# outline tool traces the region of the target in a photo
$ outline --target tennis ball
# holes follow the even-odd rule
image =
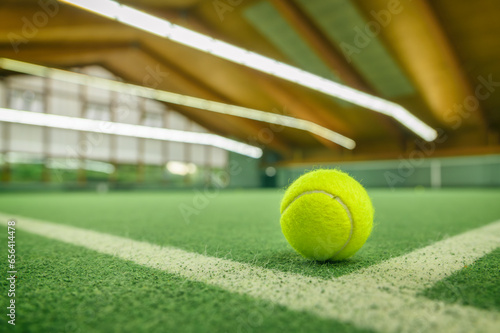
[[[293,248],[304,257],[320,261],[331,260],[341,260],[349,257],[359,250],[366,241],[372,230],[374,210],[370,199],[365,189],[355,180],[347,174],[338,170],[326,169],[320,169],[304,174],[292,183],[285,193],[281,203],[281,217],[280,222],[283,234]]]

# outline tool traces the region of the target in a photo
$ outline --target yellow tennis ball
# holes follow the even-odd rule
[[[320,169],[305,174],[298,178],[286,191],[281,203],[281,226],[284,236],[295,250],[307,258],[321,261],[330,260],[340,260],[350,257],[362,247],[371,233],[373,223],[374,209],[368,194],[361,184],[345,173],[338,170],[326,169]]]

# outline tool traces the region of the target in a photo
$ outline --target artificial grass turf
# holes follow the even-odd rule
[[[255,300],[244,295],[233,294],[205,284],[188,281],[164,272],[145,267],[86,249],[30,234],[19,229],[16,234],[18,279],[16,296],[17,314],[16,328],[10,328],[14,332],[210,332],[367,332],[348,324],[318,318],[309,314],[290,311],[282,307]],[[2,236],[0,246],[6,249],[6,239]],[[8,283],[3,278],[0,283],[4,291]],[[8,327],[2,315],[1,330]],[[0,231],[5,234],[7,229],[1,226]]]
[[[459,190],[423,191],[403,190],[393,191],[385,190],[369,191],[375,207],[375,227],[365,246],[352,258],[346,261],[321,263],[306,260],[292,250],[281,233],[279,222],[279,205],[283,191],[271,190],[259,190],[241,191],[230,190],[210,193],[204,196],[202,191],[153,192],[118,192],[99,195],[91,193],[9,194],[0,195],[0,211],[91,229],[156,244],[176,246],[185,250],[225,258],[269,268],[326,278],[343,275],[392,257],[398,256],[442,239],[488,223],[500,219],[500,190]],[[181,211],[189,208],[191,215],[186,220]]]
[[[231,191],[214,194],[205,205],[198,202],[199,213],[186,222],[178,209],[182,204],[194,206],[195,192],[141,193],[111,193],[104,195],[88,193],[16,194],[0,195],[0,211],[81,227],[163,245],[173,245],[187,250],[277,269],[326,278],[346,274],[357,269],[432,243],[443,238],[483,225],[500,218],[499,200],[500,191],[461,190],[416,192],[412,191],[370,191],[376,211],[375,230],[365,247],[352,259],[344,262],[319,264],[302,258],[289,247],[280,232],[278,207],[281,195],[278,191]],[[84,332],[97,331],[234,331],[240,329],[244,331],[358,331],[351,326],[289,311],[269,304],[200,284],[98,253],[26,233],[18,230],[18,244],[20,271],[19,288],[18,331]],[[423,294],[431,298],[489,308],[499,293],[494,281],[499,264],[493,262],[464,279],[452,280],[468,271],[458,272],[450,278]],[[465,292],[463,299],[446,294],[450,284]],[[498,251],[482,259],[489,262],[491,256],[498,256]],[[5,238],[1,238],[0,246],[4,247]],[[479,294],[487,296],[470,298]]]
[[[485,309],[500,311],[500,247],[489,254],[481,258],[471,265],[457,272],[451,276],[437,283],[420,294],[432,299],[444,301],[450,303],[458,303]]]

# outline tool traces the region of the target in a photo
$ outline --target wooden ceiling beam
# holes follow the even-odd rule
[[[468,81],[456,55],[440,24],[426,0],[410,1],[401,2],[396,14],[392,15],[390,23],[382,29],[380,37],[385,41],[388,48],[394,55],[415,85],[430,110],[441,126],[448,128],[452,127],[454,117],[460,119],[460,124],[466,124],[483,127],[485,120],[480,105],[476,111],[466,117],[463,116],[464,101],[475,95]],[[372,0],[368,2],[360,0],[355,0],[358,8],[363,12],[367,18],[371,18],[372,12],[388,11],[388,0]]]
[[[449,60],[450,65],[452,69],[452,76],[457,78],[456,85],[459,90],[464,91],[461,97],[465,98],[460,103],[464,106],[464,102],[468,97],[475,96],[475,92],[472,87],[471,83],[467,78],[467,76],[457,54],[445,32],[445,31],[438,19],[431,6],[429,5],[428,0],[422,0],[422,9],[425,18],[429,20],[429,25],[435,33],[435,37],[440,41],[441,50],[445,59]],[[487,131],[488,121],[486,114],[479,104],[479,107],[475,111],[480,126]]]
[[[171,7],[177,9],[188,9],[191,7],[195,6],[204,0],[167,0],[169,1],[161,0],[141,0],[141,5],[164,8],[166,6]],[[128,4],[132,5],[130,6],[135,6],[137,2],[128,0],[129,1],[123,1],[123,3]]]
[[[46,43],[32,42],[23,49],[23,52],[17,52],[8,44],[0,44],[0,54],[2,57],[14,59],[21,61],[34,62],[48,66],[63,67],[67,67],[72,66],[76,63],[88,64],[91,63],[98,63],[104,57],[108,56],[109,54],[122,52],[130,47],[130,43],[124,43],[120,42],[112,43],[74,43],[70,44],[64,43]]]
[[[101,24],[75,25],[70,27],[66,26],[48,26],[39,30],[35,38],[32,39],[23,37],[21,26],[18,31],[4,26],[0,27],[0,44],[9,44],[13,50],[20,53],[32,43],[75,43],[79,42],[86,43],[101,43],[106,42],[113,43],[122,42],[126,43],[132,40],[138,40],[144,33],[125,26],[121,26],[115,23],[109,23]]]

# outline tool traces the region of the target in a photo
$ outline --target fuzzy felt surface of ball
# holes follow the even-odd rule
[[[346,259],[356,253],[364,245],[372,230],[373,224],[374,210],[371,200],[362,185],[346,173],[335,169],[319,169],[304,174],[289,186],[285,193],[281,203],[281,217],[280,222],[283,234],[293,248],[304,257],[318,261]]]

